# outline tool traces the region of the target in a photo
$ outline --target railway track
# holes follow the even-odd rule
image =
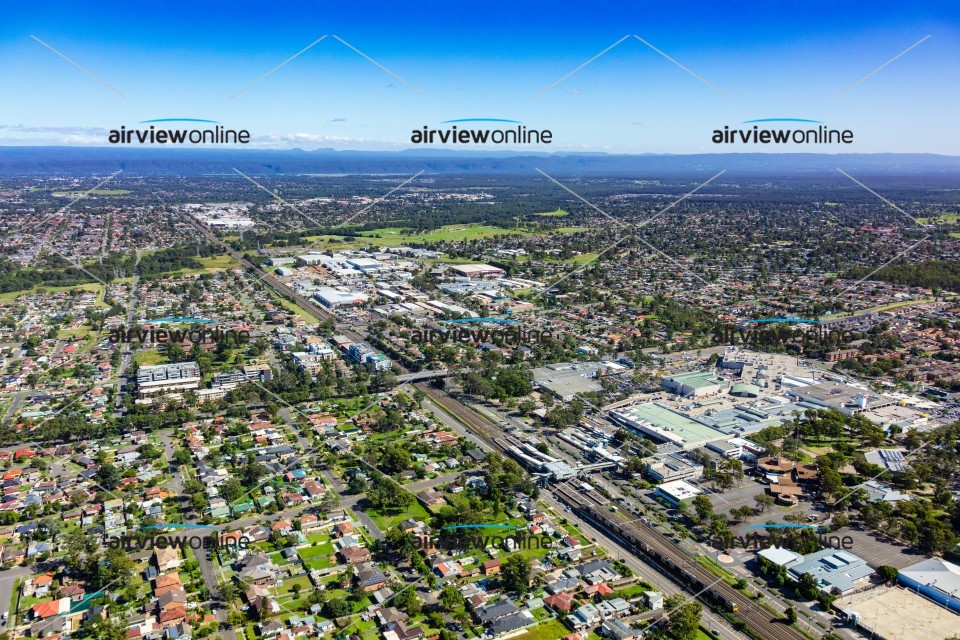
[[[661,533],[644,523],[629,518],[619,512],[612,512],[588,492],[581,491],[574,480],[553,486],[554,494],[588,521],[626,544],[627,548],[635,553],[641,553],[664,573],[691,589],[696,597],[709,603],[721,605],[730,616],[743,622],[753,636],[767,640],[809,640],[808,636],[791,627],[784,624],[775,616],[694,561],[685,553],[663,537]]]
[[[504,439],[508,437],[502,434],[485,418],[479,415],[446,393],[432,387],[428,384],[420,382],[413,385],[422,391],[434,402],[442,407],[462,422],[481,440],[486,444],[497,451],[504,452],[510,445]]]
[[[207,229],[193,220],[188,221],[207,239],[218,246],[232,258],[256,274],[258,278],[283,295],[296,303],[319,321],[332,320],[335,324],[337,332],[342,334],[356,342],[363,342],[362,336],[339,322],[336,316],[315,303],[299,294],[254,263],[248,260],[225,242]]]

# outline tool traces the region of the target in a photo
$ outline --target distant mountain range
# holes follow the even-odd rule
[[[223,174],[235,175],[233,167],[249,175],[358,174],[390,174],[411,175],[421,170],[436,174],[536,175],[536,167],[552,175],[611,176],[640,176],[701,175],[726,169],[729,176],[795,175],[836,174],[836,168],[865,175],[915,176],[930,175],[960,175],[960,157],[929,154],[821,154],[807,153],[773,154],[756,153],[669,155],[654,154],[624,155],[597,153],[544,153],[479,150],[475,151],[409,150],[395,152],[318,150],[182,149],[91,147],[0,147],[0,176],[62,176],[107,175],[121,168],[127,176],[197,176]]]

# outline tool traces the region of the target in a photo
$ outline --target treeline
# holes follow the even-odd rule
[[[137,266],[135,256],[130,254],[112,254],[106,257],[102,264],[83,265],[83,269],[77,267],[66,258],[58,254],[49,254],[46,261],[48,268],[41,269],[21,266],[8,260],[0,259],[0,293],[29,290],[39,286],[66,287],[97,282],[96,278],[107,283],[113,281],[115,270],[131,276]],[[179,246],[142,254],[138,269],[143,276],[163,274],[184,269],[201,269],[204,265],[196,258],[216,255],[219,251],[209,244]]]
[[[25,420],[25,431],[17,431],[14,423],[0,428],[0,445],[6,445],[22,442],[26,439],[39,444],[46,445],[92,439],[100,439],[135,430],[151,431],[194,419],[194,413],[186,409],[162,411],[137,405],[130,413],[118,420],[108,419],[101,423],[91,423],[81,412],[64,413],[45,420],[41,418],[36,421]]]
[[[931,260],[915,264],[906,263],[889,265],[876,272],[871,278],[893,284],[908,286],[916,286],[938,290],[960,291],[960,262],[956,261],[936,260]],[[850,270],[844,277],[850,279],[858,279],[869,275],[869,267],[857,267]]]

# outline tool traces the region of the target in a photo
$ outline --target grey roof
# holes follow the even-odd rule
[[[486,623],[501,617],[513,614],[519,611],[512,601],[506,599],[502,599],[494,603],[489,604],[476,612],[478,618],[482,623]]]
[[[857,581],[874,573],[863,559],[846,551],[832,549],[828,548],[804,557],[803,561],[796,564],[788,569],[789,574],[797,581],[805,573],[811,573],[817,580],[821,588],[827,590],[835,588],[842,593],[854,588]]]
[[[921,585],[938,590],[946,594],[953,594],[953,598],[960,596],[960,566],[946,561],[940,558],[930,558],[900,570],[899,575]]]
[[[518,629],[535,622],[528,612],[518,612],[513,614],[493,620],[490,624],[490,629],[497,635]]]
[[[903,470],[907,467],[903,451],[892,449],[881,449],[876,451],[866,453],[865,457],[868,462],[881,466],[891,471],[898,472]]]

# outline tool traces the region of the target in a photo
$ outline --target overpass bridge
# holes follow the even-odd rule
[[[411,373],[404,374],[397,376],[396,380],[398,384],[444,378],[452,374],[447,370],[439,370],[435,371],[431,371]]]

